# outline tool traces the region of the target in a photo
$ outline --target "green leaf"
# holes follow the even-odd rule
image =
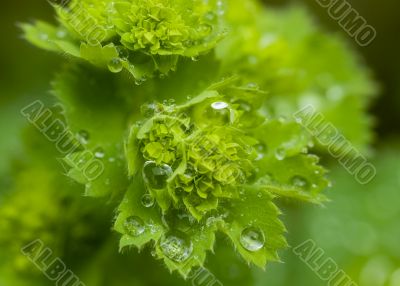
[[[158,241],[162,235],[166,230],[162,223],[160,214],[157,208],[147,208],[141,203],[142,197],[145,193],[145,188],[140,177],[136,177],[131,184],[128,189],[123,200],[118,208],[118,214],[114,225],[114,229],[123,235],[120,241],[120,250],[128,246],[134,246],[140,249],[146,244],[151,241]],[[135,232],[130,231],[128,218],[136,218],[137,222],[136,227],[140,228]]]
[[[256,164],[263,172],[258,183],[271,192],[279,196],[303,200],[315,203],[320,203],[326,200],[324,196],[319,194],[328,186],[328,182],[325,176],[326,170],[317,164],[319,160],[317,156],[307,154],[310,142],[310,138],[302,126],[295,122],[280,120],[269,120],[258,128],[256,133],[261,143],[259,146],[259,159]]]
[[[81,141],[87,154],[87,160],[97,160],[101,162],[104,171],[97,177],[90,182],[85,174],[85,168],[76,162],[70,166],[74,169],[69,174],[76,179],[81,178],[78,181],[86,183],[86,194],[92,196],[113,196],[118,194],[125,190],[127,186],[126,162],[124,157],[123,142],[125,131],[125,126],[128,115],[126,104],[123,99],[117,97],[118,89],[118,84],[112,81],[102,73],[81,67],[69,67],[60,74],[54,82],[53,86],[54,92],[64,107],[64,111],[68,127]],[[71,157],[78,158],[80,154],[70,154],[66,161],[71,163]]]
[[[109,65],[112,60],[118,58],[119,61],[119,54],[114,44],[109,44],[105,46],[101,46],[101,44],[94,45],[90,45],[83,43],[82,43],[80,47],[80,53],[82,58],[88,61],[96,66],[101,68],[105,68]]]
[[[233,200],[225,206],[228,213],[228,218],[222,227],[222,231],[227,234],[232,241],[236,249],[248,263],[252,263],[262,268],[270,261],[279,261],[277,251],[288,246],[284,237],[285,227],[278,217],[280,212],[276,206],[272,201],[272,197],[269,193],[265,192],[254,186],[245,186],[241,198]],[[252,230],[259,234],[256,240],[254,236],[246,237],[247,233]]]

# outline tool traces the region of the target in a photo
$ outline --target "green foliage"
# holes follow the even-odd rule
[[[365,148],[369,137],[369,123],[364,112],[375,89],[368,76],[340,39],[327,37],[315,28],[302,9],[294,8],[279,12],[265,9],[253,0],[211,1],[189,0],[125,0],[116,2],[105,0],[72,1],[65,7],[55,5],[58,26],[40,22],[22,25],[26,39],[40,48],[73,56],[70,64],[60,72],[53,84],[54,93],[63,106],[63,113],[69,130],[80,138],[84,149],[94,154],[103,163],[104,171],[96,179],[90,180],[70,160],[83,154],[81,149],[64,158],[70,165],[68,176],[86,186],[86,196],[105,197],[119,204],[114,229],[121,234],[120,249],[150,247],[155,257],[164,261],[168,269],[187,277],[193,268],[204,265],[207,251],[213,251],[217,231],[225,234],[245,261],[263,268],[270,261],[279,261],[277,251],[286,247],[285,228],[279,217],[278,200],[282,198],[321,204],[327,198],[320,193],[328,186],[324,168],[318,165],[318,157],[314,155],[313,139],[291,115],[310,102],[358,147]],[[350,117],[355,118],[350,125],[345,119]]]

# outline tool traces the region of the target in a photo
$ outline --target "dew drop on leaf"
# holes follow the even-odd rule
[[[122,62],[120,58],[112,58],[108,64],[108,66],[109,70],[113,73],[118,73],[122,71],[123,67]]]
[[[145,104],[141,106],[141,113],[147,118],[149,118],[155,115],[158,111],[158,109],[157,104],[153,103],[148,103],[150,104]]]
[[[142,196],[141,201],[142,205],[147,208],[149,208],[153,206],[155,202],[155,200],[153,196],[149,194],[146,194]]]
[[[48,34],[44,33],[40,33],[39,38],[44,41],[47,41],[49,38]]]
[[[283,148],[278,148],[277,150],[276,148],[275,155],[276,159],[280,161],[285,159],[286,155],[286,150]]]
[[[56,36],[59,38],[64,38],[67,34],[68,33],[64,30],[59,30],[56,32]]]
[[[103,149],[100,147],[96,149],[94,154],[96,158],[104,158],[105,154],[104,149]]]
[[[124,223],[124,227],[127,233],[132,236],[138,236],[142,234],[145,230],[144,224],[142,219],[136,216],[131,216],[127,218]]]
[[[211,104],[211,107],[216,110],[226,109],[229,106],[228,103],[224,102],[215,102]]]
[[[174,261],[179,263],[185,261],[189,258],[193,251],[193,246],[192,242],[183,235],[179,234],[180,235],[169,235],[161,240],[160,245],[161,249],[165,256]]]
[[[255,147],[256,150],[258,154],[255,160],[258,161],[258,160],[262,160],[264,158],[266,151],[267,148],[266,147],[264,144],[257,144]]]
[[[211,12],[207,12],[204,16],[204,19],[210,22],[214,22],[217,18],[217,16],[214,12],[210,11]]]
[[[251,82],[247,84],[246,87],[250,89],[259,89],[259,87],[257,83]]]
[[[203,24],[199,26],[198,31],[200,33],[206,35],[210,34],[212,31],[212,26],[211,26],[207,24]]]
[[[240,237],[240,242],[243,247],[247,250],[253,252],[255,252],[259,250],[264,247],[265,241],[265,237],[263,232],[261,229],[254,227],[248,227],[243,230]]]
[[[120,46],[116,48],[118,49],[117,50],[119,54],[120,58],[124,59],[128,59],[129,55],[129,53],[128,49],[124,48],[126,47]]]
[[[299,176],[295,176],[291,179],[291,183],[296,187],[301,188],[307,188],[309,187],[309,183],[308,182],[304,177]]]
[[[166,187],[167,182],[168,178],[172,175],[173,172],[171,167],[167,164],[157,165],[156,162],[152,161],[148,161],[144,163],[143,172],[143,178],[146,183],[152,189],[162,189]]]

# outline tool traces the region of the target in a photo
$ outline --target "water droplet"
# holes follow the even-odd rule
[[[44,41],[48,40],[49,38],[48,34],[42,33],[40,33],[39,38]]]
[[[104,158],[105,154],[104,149],[100,147],[96,149],[95,150],[94,154],[96,158]]]
[[[146,117],[147,118],[153,117],[158,111],[158,107],[156,103],[151,103],[149,104],[145,104],[141,106],[141,111],[142,115]]]
[[[295,176],[291,179],[291,183],[296,187],[301,188],[307,188],[309,187],[309,183],[308,182],[304,177],[299,176]]]
[[[197,60],[198,62],[199,58],[194,56],[190,58],[192,59],[191,60],[196,62]]]
[[[228,103],[224,102],[215,102],[211,104],[211,107],[216,110],[219,110],[227,108],[229,106]]]
[[[141,201],[142,205],[147,208],[149,208],[153,206],[155,202],[155,200],[153,196],[149,194],[146,194],[142,196]]]
[[[67,34],[68,33],[64,30],[59,30],[56,32],[56,36],[59,38],[64,38]]]
[[[263,144],[257,144],[255,147],[256,150],[258,154],[255,160],[258,161],[263,159],[265,155],[266,151],[266,146]]]
[[[109,70],[113,73],[118,73],[122,71],[123,67],[122,62],[120,58],[113,58],[108,64],[108,66]]]
[[[88,132],[84,130],[80,130],[82,131],[79,131],[77,135],[77,139],[83,144],[87,145],[90,138],[90,136]]]
[[[169,106],[173,106],[175,104],[175,100],[173,99],[167,99],[169,100],[164,100],[163,103],[164,105]]]
[[[193,245],[191,241],[186,238],[182,233],[178,235],[168,235],[167,237],[163,238],[160,244],[161,249],[166,256],[170,259],[176,262],[180,263],[185,261],[189,258],[193,251]]]
[[[136,216],[131,216],[127,218],[124,223],[124,227],[127,233],[132,236],[138,236],[142,234],[145,230],[144,224],[142,219]]]
[[[286,149],[284,148],[278,148],[277,150],[276,148],[275,155],[276,159],[280,161],[285,159],[286,155]]]
[[[217,18],[217,16],[214,12],[210,11],[211,12],[207,12],[204,16],[204,19],[210,22],[214,22]]]
[[[140,85],[141,85],[145,82],[146,82],[147,79],[144,77],[143,78],[135,79],[135,84],[139,86]]]
[[[150,188],[155,189],[162,189],[166,187],[167,181],[173,172],[171,167],[170,166],[165,164],[161,165],[157,165],[156,162],[152,161],[148,161],[144,164],[143,171],[143,177],[144,181],[148,184]]]
[[[198,32],[203,34],[204,35],[209,35],[212,31],[212,26],[207,24],[201,24],[198,29]]]
[[[248,227],[242,231],[240,238],[240,242],[243,247],[249,251],[254,252],[255,252],[259,250],[264,247],[265,241],[265,237],[263,232],[261,229],[254,227]]]
[[[124,59],[128,59],[129,55],[129,53],[128,49],[122,46],[118,46],[117,49],[117,50],[119,54],[120,58]]]
[[[193,226],[193,225],[196,221],[194,217],[188,213],[180,210],[177,214],[176,216],[178,219],[179,220],[175,222],[176,224],[176,228],[180,230],[181,231],[186,232],[190,230]]]
[[[247,88],[252,89],[259,89],[259,87],[257,83],[251,82],[252,83],[248,83],[246,86]]]

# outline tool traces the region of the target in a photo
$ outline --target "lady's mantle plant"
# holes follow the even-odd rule
[[[168,268],[187,276],[193,267],[203,265],[207,251],[213,251],[216,232],[222,232],[228,236],[236,249],[247,262],[264,268],[268,261],[279,261],[277,251],[287,246],[284,236],[285,228],[279,217],[280,212],[276,205],[277,198],[286,198],[321,203],[327,199],[320,192],[328,186],[324,168],[318,165],[318,158],[311,153],[315,140],[291,117],[295,111],[311,103],[359,147],[364,148],[369,138],[369,124],[364,112],[374,88],[366,74],[338,38],[326,36],[315,29],[302,9],[294,8],[281,12],[267,10],[254,0],[207,1],[203,0],[119,0],[72,0],[68,4],[54,3],[58,25],[41,22],[22,25],[26,39],[39,47],[68,55],[68,63],[57,76],[53,85],[54,94],[63,105],[65,118],[71,131],[86,138],[81,142],[104,163],[104,172],[94,180],[87,180],[76,165],[71,165],[69,176],[86,186],[86,196],[104,196],[120,202],[114,227],[121,235],[120,248],[149,246],[156,258],[163,259]],[[355,118],[351,123],[342,118]]]

